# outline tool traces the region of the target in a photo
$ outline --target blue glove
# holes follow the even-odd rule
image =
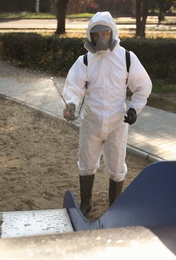
[[[129,124],[130,125],[134,124],[136,122],[137,116],[135,109],[131,108],[127,111],[126,117],[125,115],[124,119],[125,118],[124,122]]]

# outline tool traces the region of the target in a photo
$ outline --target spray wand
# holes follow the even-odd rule
[[[65,104],[66,108],[66,114],[65,112],[66,120],[68,118],[72,118],[74,119],[70,121],[72,122],[78,118],[75,118],[73,109],[70,110],[72,111],[68,111],[67,108],[70,107],[65,100],[61,92],[58,88],[56,81],[55,82],[53,77],[50,77],[51,80],[54,86],[62,99]]]

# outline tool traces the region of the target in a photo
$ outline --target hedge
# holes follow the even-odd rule
[[[68,38],[59,38],[55,36],[49,37],[43,37],[37,34],[31,33],[11,33],[5,34],[0,36],[1,48],[1,57],[15,63],[19,66],[26,67],[33,69],[37,69],[51,72],[62,75],[67,73],[69,69],[75,60],[80,54],[85,52],[83,45],[83,40],[75,38],[70,39]]]
[[[57,36],[43,36],[33,33],[6,33],[0,35],[0,54],[2,58],[12,61],[20,66],[39,70],[48,71],[60,75],[65,76],[72,65],[78,57],[78,56],[86,53],[84,46],[85,38],[61,38]],[[172,39],[142,39],[128,38],[126,39],[121,39],[121,45],[127,49],[132,51],[137,55],[149,74],[151,78],[164,79],[172,82],[176,82],[176,72],[175,74],[176,66],[176,40]]]
[[[176,54],[175,50],[176,46],[176,40],[174,39],[166,39],[163,38],[159,39],[126,39],[122,40],[121,45],[122,45],[129,50],[133,51],[139,58],[142,63],[148,72],[151,78],[164,79],[169,81],[174,82],[176,81],[176,72],[175,74],[176,66]]]

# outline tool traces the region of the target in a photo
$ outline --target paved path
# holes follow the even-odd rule
[[[128,149],[129,151],[152,161],[163,160],[176,160],[176,114],[170,113],[146,106],[138,117],[137,122],[129,128]],[[61,99],[51,81],[49,75],[28,70],[16,68],[6,62],[0,61],[0,93],[8,97],[17,101],[41,110],[53,116],[61,118],[63,108],[61,104]],[[59,89],[62,90],[65,79],[56,77]],[[79,120],[75,123],[79,124]]]
[[[5,20],[0,20],[0,30],[11,29],[26,30],[31,29],[29,30],[36,29],[34,30],[41,29],[48,30],[48,29],[52,30],[56,30],[57,26],[57,20],[55,19],[15,19],[7,20],[3,19]],[[90,19],[86,18],[81,18],[83,19],[66,19],[66,30],[80,30],[84,33],[88,25]],[[124,29],[134,29],[136,28],[135,19],[133,18],[115,18],[117,21],[117,26],[119,30]],[[158,26],[156,17],[148,18],[148,22],[149,20],[153,24],[149,23],[146,24],[146,28],[153,28],[169,30],[173,30],[176,28],[175,24],[171,25],[165,25],[163,24]],[[131,19],[131,25],[129,22]],[[119,20],[119,25],[118,23]]]

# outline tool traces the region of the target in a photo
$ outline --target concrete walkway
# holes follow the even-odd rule
[[[0,20],[0,30],[4,31],[7,30],[39,30],[43,29],[44,30],[56,30],[57,26],[57,19],[8,19],[10,20],[5,19],[4,20]],[[158,30],[173,30],[176,28],[175,21],[175,17],[167,17],[165,18],[167,23],[169,24],[170,22],[170,25],[164,24],[162,24],[158,26],[158,19],[155,15],[155,17],[148,17],[147,20],[146,28],[154,28]],[[66,31],[75,30],[80,30],[80,31],[85,33],[86,30],[90,19],[88,18],[81,18],[77,19],[66,19]],[[117,23],[118,28],[121,32],[122,29],[136,29],[135,18],[127,17],[119,17],[114,19],[118,22]],[[128,22],[131,21],[131,23]]]
[[[137,122],[129,128],[128,151],[134,153],[151,161],[166,160],[176,160],[176,114],[170,113],[146,106],[138,117]],[[61,104],[61,99],[50,78],[52,75],[48,75],[44,73],[31,71],[29,70],[16,68],[6,62],[0,61],[0,93],[10,98],[42,111],[56,117],[62,118],[63,107]],[[55,79],[58,84],[58,88],[62,91],[65,79],[56,77]],[[79,124],[79,119],[75,123]]]

